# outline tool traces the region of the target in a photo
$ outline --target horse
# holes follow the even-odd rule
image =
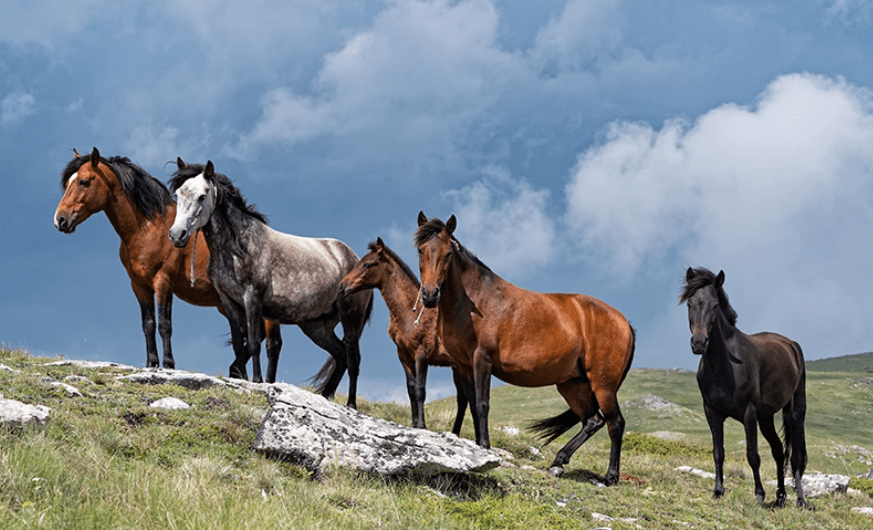
[[[213,163],[187,165],[177,157],[177,170],[169,182],[177,200],[176,217],[169,231],[169,239],[178,247],[184,247],[194,233],[201,232],[212,254],[207,271],[221,299],[230,328],[236,359],[230,368],[231,375],[244,370],[247,358],[252,358],[253,380],[260,380],[260,320],[264,318],[284,324],[297,324],[304,334],[333,357],[335,368],[318,390],[326,397],[332,397],[347,368],[349,373],[348,407],[356,408],[356,388],[360,362],[359,339],[372,311],[373,299],[372,290],[345,297],[339,297],[339,281],[357,263],[359,257],[344,243],[335,239],[316,239],[281,233],[268,226],[266,218],[251,205],[227,176],[215,172]],[[340,340],[333,330],[341,322],[345,336]]]
[[[487,419],[490,405],[490,381],[492,374],[510,384],[527,387],[555,385],[570,408],[566,412],[530,425],[549,443],[580,422],[585,426],[557,454],[549,470],[555,476],[560,476],[573,453],[606,423],[611,441],[609,465],[604,483],[611,486],[619,480],[620,453],[625,424],[616,395],[630,368],[635,348],[635,332],[621,312],[599,300],[582,294],[540,293],[521,288],[501,278],[459,243],[452,235],[458,223],[453,214],[445,224],[437,218],[429,219],[420,211],[415,236],[421,276],[421,297],[425,307],[438,307],[437,323],[440,340],[473,385],[471,407],[477,445],[490,448]]]
[[[201,250],[195,257],[193,244],[182,248],[175,248],[166,238],[165,231],[175,216],[176,207],[171,194],[164,185],[126,157],[115,156],[105,160],[95,146],[91,154],[82,156],[74,150],[74,156],[61,173],[61,186],[64,192],[54,215],[54,225],[61,232],[71,234],[92,214],[103,210],[120,238],[120,259],[131,281],[131,285],[141,310],[142,326],[146,343],[146,367],[160,367],[155,334],[157,328],[162,340],[164,369],[175,369],[171,343],[172,327],[171,314],[173,295],[193,305],[218,308],[222,312],[220,299],[206,273],[209,254],[201,235]],[[269,357],[268,380],[274,381],[282,342],[279,325],[265,321]],[[157,298],[157,324],[155,317],[155,298]]]
[[[724,455],[723,438],[723,423],[728,416],[742,423],[745,431],[747,459],[753,471],[756,497],[763,503],[765,493],[759,474],[760,458],[757,445],[758,426],[769,444],[777,469],[777,507],[784,506],[786,495],[784,480],[786,460],[790,460],[797,496],[797,506],[806,507],[801,479],[807,462],[804,428],[806,401],[804,356],[798,343],[776,333],[765,332],[748,335],[736,328],[737,313],[731,306],[723,287],[725,277],[724,270],[716,274],[704,268],[688,268],[679,303],[687,302],[692,352],[701,356],[697,377],[706,416],[711,431],[716,475],[713,497],[718,498],[724,495],[723,470]],[[774,416],[781,408],[783,417],[784,449],[774,425]]]
[[[423,305],[416,316],[417,297],[420,290],[420,282],[405,262],[378,237],[377,241],[368,243],[368,252],[360,261],[339,283],[343,297],[367,289],[379,289],[389,311],[390,317],[388,334],[397,346],[397,353],[406,375],[407,389],[410,401],[413,427],[426,429],[424,410],[428,366],[452,366],[457,399],[457,411],[452,432],[459,436],[468,402],[463,380],[459,371],[455,368],[453,359],[440,344],[437,334],[435,310],[426,310]]]

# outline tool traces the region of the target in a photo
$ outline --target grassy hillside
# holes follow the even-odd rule
[[[46,428],[0,429],[0,528],[138,529],[385,528],[679,528],[870,528],[871,517],[850,513],[851,506],[873,506],[873,498],[837,495],[814,500],[815,512],[795,509],[772,510],[757,504],[737,429],[728,430],[727,496],[719,501],[711,500],[712,481],[674,471],[681,464],[711,470],[709,441],[692,373],[633,370],[620,395],[628,421],[620,484],[610,488],[597,487],[591,480],[606,471],[609,441],[604,430],[578,451],[561,480],[544,473],[560,444],[546,446],[539,457],[530,449],[540,447],[524,429],[516,436],[501,429],[562,412],[565,408],[554,389],[521,389],[506,386],[494,389],[491,420],[493,444],[514,454],[514,466],[466,476],[410,477],[388,480],[335,470],[316,480],[298,467],[266,458],[250,448],[267,404],[263,396],[224,389],[190,390],[174,386],[146,386],[116,381],[112,371],[43,366],[46,361],[23,352],[0,349],[0,362],[21,372],[0,371],[0,391],[5,398],[52,407],[52,419]],[[857,461],[857,455],[837,448],[871,443],[871,386],[854,374],[824,374],[810,377],[810,469],[847,474],[871,468]],[[449,430],[453,412],[450,399],[427,405],[427,419],[432,430]],[[409,424],[407,407],[362,401],[362,412]],[[71,397],[46,383],[73,374],[87,376],[94,384],[75,383],[85,396]],[[175,396],[195,406],[185,411],[154,411],[147,404],[165,396]],[[653,411],[642,405],[650,393],[678,405]],[[665,441],[645,433],[668,430],[683,435],[681,441]],[[763,473],[768,480],[775,472],[765,449]],[[773,501],[774,488],[767,486],[768,501]],[[471,436],[469,416],[463,435]]]
[[[856,372],[873,373],[873,352],[864,353],[837,357],[807,362],[807,371],[824,372]]]

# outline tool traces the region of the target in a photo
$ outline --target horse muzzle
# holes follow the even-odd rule
[[[352,286],[347,285],[344,283],[340,283],[339,288],[339,294],[342,298],[350,295],[358,291],[360,289],[357,289]]]
[[[434,308],[438,305],[440,298],[441,292],[438,286],[431,290],[426,289],[422,289],[421,294],[422,301],[423,305],[427,308]]]
[[[705,353],[708,347],[709,340],[707,336],[701,335],[692,335],[691,340],[691,348],[693,353],[697,355],[701,355]]]
[[[56,228],[63,233],[70,234],[74,232],[77,226],[78,222],[77,218],[74,216],[66,216],[59,213],[55,218],[54,223]]]
[[[168,236],[173,245],[178,248],[182,248],[186,246],[190,238],[190,233],[187,229],[183,229],[177,230],[171,228],[169,231]]]

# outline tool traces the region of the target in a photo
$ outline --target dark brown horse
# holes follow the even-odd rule
[[[453,236],[457,221],[453,215],[445,224],[438,219],[428,219],[420,212],[415,240],[419,255],[423,301],[427,307],[438,307],[438,330],[441,341],[474,386],[472,409],[477,444],[490,447],[487,423],[491,374],[510,384],[528,387],[555,385],[571,409],[559,415],[536,423],[533,427],[551,441],[582,421],[585,426],[557,454],[550,471],[558,477],[574,451],[606,423],[611,441],[610,463],[604,482],[609,485],[618,482],[622,438],[625,424],[616,395],[631,365],[635,342],[634,331],[622,314],[610,306],[589,296],[574,294],[546,294],[528,291],[503,280],[463,247]]]
[[[340,289],[344,296],[366,289],[379,289],[391,315],[387,332],[397,347],[397,353],[406,375],[407,388],[411,407],[413,427],[426,428],[424,410],[428,366],[453,366],[453,359],[440,344],[436,328],[436,309],[425,309],[419,300],[420,282],[405,262],[378,237],[376,242],[371,242],[368,246],[369,251],[352,270],[347,273],[340,283]],[[461,374],[453,367],[453,376],[456,388],[457,402],[457,411],[452,433],[459,435],[468,403]]]
[[[723,424],[728,416],[744,424],[746,439],[747,460],[753,471],[756,497],[763,502],[765,495],[759,472],[760,460],[757,444],[758,426],[771,448],[777,471],[777,506],[783,506],[786,498],[784,475],[786,460],[790,460],[796,488],[798,506],[806,506],[801,481],[807,460],[804,430],[806,403],[804,358],[800,345],[780,334],[765,332],[748,335],[736,328],[737,314],[730,304],[723,288],[725,276],[723,270],[717,275],[708,270],[688,268],[680,303],[687,301],[692,352],[701,356],[697,378],[713,440],[713,452],[716,474],[714,498],[724,495],[723,474],[724,449],[723,444]],[[774,425],[774,416],[781,408],[783,417],[784,449]]]
[[[59,231],[70,234],[92,214],[103,210],[121,239],[120,258],[130,278],[132,288],[140,306],[146,344],[148,368],[159,366],[155,332],[157,328],[162,338],[164,355],[163,367],[171,369],[175,367],[171,344],[172,327],[171,314],[173,294],[193,305],[221,308],[220,300],[207,275],[209,252],[201,234],[198,239],[193,282],[191,276],[192,243],[183,248],[176,248],[167,238],[167,230],[174,220],[176,207],[168,190],[162,183],[125,157],[102,158],[95,147],[90,155],[80,156],[77,151],[62,173],[61,184],[64,191],[54,217],[54,224]],[[274,382],[281,343],[279,325],[266,321],[267,346],[270,362],[268,381]],[[155,298],[157,298],[157,326],[155,316]]]

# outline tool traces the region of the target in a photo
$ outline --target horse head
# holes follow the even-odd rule
[[[191,236],[205,225],[211,216],[216,204],[217,189],[213,179],[215,175],[213,164],[210,159],[201,171],[180,183],[173,191],[175,195],[177,203],[175,220],[169,231],[169,238],[177,248],[186,246]],[[177,157],[177,175],[190,168],[181,159]]]
[[[101,158],[98,150],[95,146],[90,155],[81,156],[74,150],[75,158],[69,162],[62,174],[62,186],[64,190],[64,194],[58,205],[54,217],[54,225],[60,231],[68,234],[73,233],[78,225],[83,222],[91,215],[104,209],[110,197],[109,176],[114,173],[104,162]]]
[[[687,303],[689,315],[689,326],[692,334],[691,341],[691,349],[694,354],[701,355],[705,353],[709,345],[709,339],[721,305],[719,291],[724,283],[725,275],[722,270],[715,276],[709,271],[689,268],[686,273],[686,290],[682,297]]]
[[[421,278],[421,297],[425,307],[433,308],[438,305],[442,287],[446,280],[455,248],[452,236],[457,224],[456,218],[453,214],[445,224],[437,218],[428,220],[424,213],[420,212],[418,218],[419,229],[416,233],[416,245],[418,249],[420,274]]]
[[[369,252],[359,260],[355,267],[350,270],[342,279],[339,287],[341,296],[346,296],[366,289],[381,288],[383,281],[384,267],[381,266],[387,259],[384,252],[384,244],[381,238],[377,238],[376,242],[371,242],[368,246]]]

